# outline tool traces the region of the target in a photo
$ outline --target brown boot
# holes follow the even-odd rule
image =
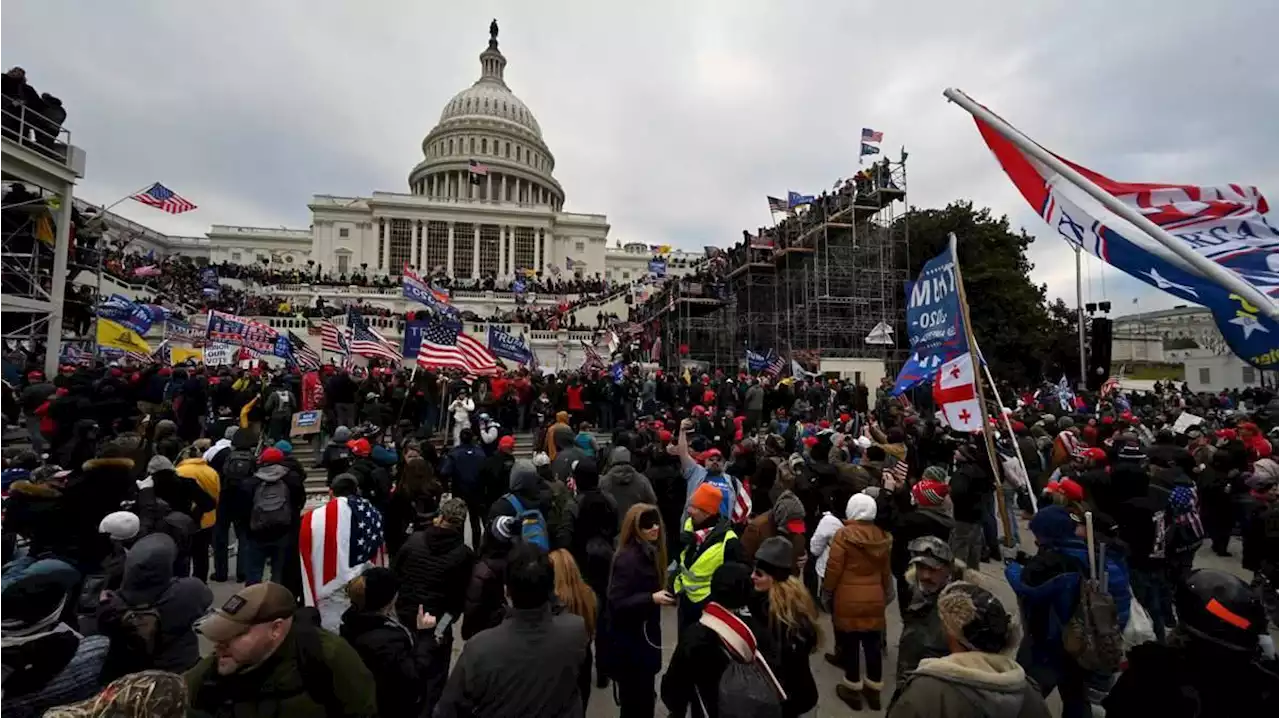
[[[837,696],[853,710],[858,711],[863,710],[862,695],[863,685],[861,681],[856,683],[845,680],[842,680],[836,687]]]
[[[837,653],[829,652],[824,654],[824,660],[829,664],[838,668],[843,668],[843,658]]]
[[[881,694],[884,687],[883,682],[878,682],[868,679],[864,681],[864,695],[869,709],[875,711],[881,711]]]

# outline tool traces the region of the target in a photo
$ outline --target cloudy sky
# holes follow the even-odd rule
[[[960,87],[1054,151],[1117,179],[1207,184],[1237,182],[1257,185],[1276,203],[1280,95],[1275,40],[1279,12],[1275,0],[1240,0],[1208,6],[1183,0],[1050,0],[779,3],[760,0],[622,3],[563,0],[548,3],[294,0],[217,2],[6,0],[0,20],[0,62],[24,67],[33,86],[63,98],[73,141],[88,152],[88,171],[79,194],[93,202],[110,202],[157,179],[199,204],[200,210],[175,218],[129,202],[119,212],[168,234],[201,235],[213,224],[307,227],[310,195],[405,191],[408,171],[421,157],[420,144],[449,98],[476,79],[491,17],[499,18],[508,83],[535,113],[553,152],[570,211],[607,213],[614,238],[690,248],[734,242],[742,229],[769,222],[764,196],[792,189],[815,193],[856,171],[860,127],[883,130],[889,152],[907,147],[910,203],[931,208],[963,197],[993,208],[1040,238],[1033,247],[1034,279],[1049,284],[1050,295],[1075,300],[1072,254],[1026,205],[990,156],[966,113],[940,96],[946,86]],[[1086,272],[1088,298],[1146,310],[1171,305],[1173,299],[1091,262]]]

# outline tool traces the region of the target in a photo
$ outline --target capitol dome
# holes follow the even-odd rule
[[[488,47],[480,54],[481,76],[474,84],[458,93],[443,107],[438,122],[422,141],[423,160],[410,171],[409,182],[412,193],[442,199],[473,201],[508,202],[546,206],[558,211],[564,202],[563,190],[553,176],[554,158],[543,140],[540,127],[532,112],[510,89],[504,79],[506,60],[498,48],[496,20],[491,26]]]

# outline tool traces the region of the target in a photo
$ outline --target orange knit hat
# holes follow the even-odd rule
[[[710,514],[718,514],[723,498],[723,492],[712,484],[702,483],[698,487],[693,494],[690,500],[690,506],[700,509]]]

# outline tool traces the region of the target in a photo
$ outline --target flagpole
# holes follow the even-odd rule
[[[93,326],[92,361],[96,364],[100,348],[97,340],[99,319],[97,312],[98,305],[101,301],[103,273],[103,262],[106,246],[106,240],[105,235],[97,250],[95,299],[92,306],[93,310],[94,328]],[[152,183],[122,197],[109,205],[103,206],[99,208],[98,216],[88,224],[94,221],[100,222],[105,227],[107,214],[111,209],[154,185]]]
[[[1004,404],[998,392],[995,381],[991,374],[989,367],[985,362],[981,362],[982,370],[991,388],[996,405],[1000,413],[1015,449],[1015,456],[1028,482],[1028,491],[1031,501],[1033,513],[1038,510],[1034,488],[1030,482],[1031,478],[1020,452],[1017,447],[1017,440],[1009,416],[1004,411]],[[997,491],[1001,490],[997,481]]]
[[[1200,254],[1133,208],[1099,187],[1065,162],[1033,141],[994,113],[979,104],[960,90],[949,88],[943,91],[944,97],[960,106],[972,115],[986,123],[1019,148],[1088,194],[1112,212],[1129,222],[1189,264],[1196,272],[1239,295],[1271,319],[1280,319],[1280,305],[1230,270]]]
[[[962,278],[955,234],[952,231],[949,235],[949,245],[952,258],[957,293],[969,349],[969,354],[972,365],[971,369],[976,388],[983,434],[990,464],[996,484],[995,497],[1000,523],[1003,529],[1005,547],[1012,547],[1012,529],[1000,484],[1000,469],[996,459],[996,452],[991,430],[985,399],[984,383],[980,369],[979,353],[970,320],[970,313]]]
[[[1076,283],[1078,346],[1080,378],[1076,390],[1084,389],[1088,383],[1087,370],[1086,351],[1085,344],[1086,340],[1082,291],[1081,262],[1082,249],[1080,245],[1075,245],[1075,261]]]

